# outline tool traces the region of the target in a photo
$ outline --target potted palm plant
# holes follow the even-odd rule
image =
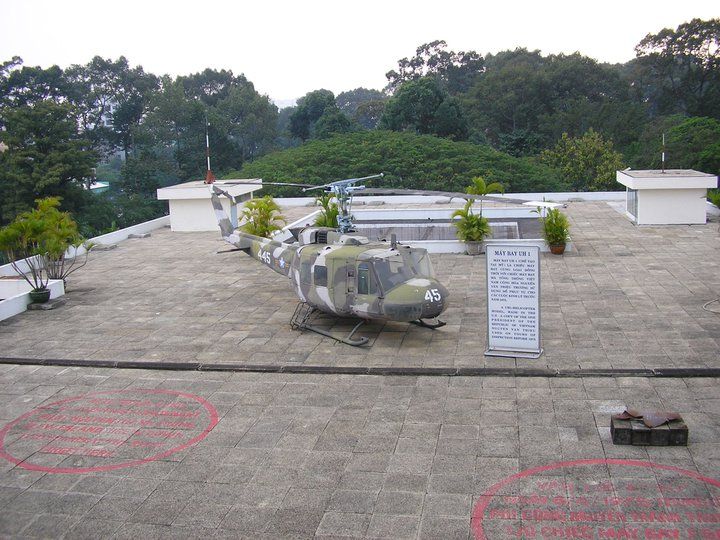
[[[482,247],[483,239],[491,232],[488,220],[481,215],[473,213],[472,209],[473,201],[469,199],[463,208],[455,210],[452,215],[453,224],[456,228],[457,237],[466,244],[466,250],[468,255],[477,255],[483,252]]]
[[[78,232],[77,225],[67,212],[61,212],[58,208],[61,202],[57,196],[37,200],[37,209],[19,214],[14,221],[0,230],[0,248],[11,263],[14,270],[33,287],[30,296],[34,303],[48,302],[50,292],[47,286],[50,279],[64,279],[72,272],[85,265],[91,246],[87,245],[84,261],[78,264],[79,257],[75,256],[69,259],[65,256],[69,248],[74,246],[76,254],[83,241]]]
[[[322,209],[315,221],[316,226],[323,227],[338,228],[338,223],[337,218],[339,214],[339,208],[336,202],[332,201],[336,196],[332,193],[324,193],[316,198],[316,203],[320,205]]]
[[[279,206],[269,194],[261,198],[252,199],[246,202],[242,213],[244,218],[245,223],[241,225],[240,229],[255,236],[270,238],[271,234],[275,231],[280,230],[282,226],[286,222]]]
[[[536,210],[540,215],[540,219],[542,226],[543,236],[552,253],[559,255],[563,254],[567,243],[570,238],[569,232],[570,226],[568,219],[558,208],[547,209],[544,216],[541,207]]]

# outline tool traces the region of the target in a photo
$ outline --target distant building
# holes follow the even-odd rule
[[[106,108],[101,116],[101,125],[107,128],[112,129],[114,128],[113,117],[114,114],[120,105],[115,100],[111,100],[106,103]]]

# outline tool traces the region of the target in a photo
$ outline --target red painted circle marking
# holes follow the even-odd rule
[[[7,424],[0,431],[0,457],[28,470],[55,473],[77,474],[108,471],[142,464],[162,459],[191,446],[205,438],[218,422],[218,412],[208,400],[193,394],[165,389],[133,389],[104,391],[68,398],[33,409]],[[62,464],[71,456],[98,461],[91,466],[69,466]],[[57,465],[43,464],[41,460],[52,460],[51,455],[56,455],[60,461]]]
[[[538,540],[550,538],[628,538],[647,539],[674,538],[694,540],[720,539],[720,493],[713,488],[720,488],[720,480],[677,467],[636,460],[616,459],[588,459],[561,462],[528,469],[510,476],[497,483],[481,496],[474,508],[471,525],[476,540],[487,540],[486,527],[495,521],[508,523],[495,538],[532,538]],[[560,469],[608,465],[654,469],[660,472],[662,477],[669,476],[667,483],[658,483],[656,488],[657,499],[644,485],[634,486],[631,482],[623,487],[613,486],[612,481],[600,482],[590,479],[583,486],[583,477],[573,478],[569,484],[564,476],[535,476],[540,473]],[[588,500],[600,504],[593,511],[580,510]],[[697,497],[697,486],[706,486],[706,497]],[[513,493],[504,495],[500,492],[517,484]],[[689,478],[694,484],[678,483],[677,478]],[[522,481],[533,478],[535,485],[523,485]],[[553,489],[564,490],[565,495],[555,495]],[[594,491],[598,492],[592,497],[588,492]],[[678,530],[680,524],[689,526]],[[629,479],[615,475],[615,479]],[[636,492],[637,496],[628,495]]]

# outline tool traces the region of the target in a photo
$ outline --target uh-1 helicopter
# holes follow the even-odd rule
[[[288,278],[300,301],[291,320],[291,327],[309,330],[350,345],[358,346],[368,343],[368,337],[353,338],[354,334],[364,322],[370,320],[408,322],[433,329],[446,325],[438,318],[448,306],[449,291],[436,279],[427,250],[398,243],[393,237],[390,242],[372,242],[366,237],[356,234],[353,229],[351,207],[353,194],[358,191],[382,194],[417,194],[421,191],[396,189],[367,189],[358,182],[384,177],[383,173],[359,178],[346,179],[321,185],[264,182],[260,185],[300,186],[304,192],[321,189],[336,195],[339,212],[337,229],[311,226],[291,231],[295,241],[291,243],[255,236],[234,228],[222,206],[220,195],[227,197],[235,204],[239,201],[215,184],[210,184],[211,198],[223,239],[276,272]],[[340,337],[311,323],[311,316],[317,311],[337,316],[361,319],[347,335]],[[451,197],[481,198],[467,194],[443,192],[422,192],[424,194],[440,194]],[[245,184],[258,185],[257,182],[228,181],[224,185]]]

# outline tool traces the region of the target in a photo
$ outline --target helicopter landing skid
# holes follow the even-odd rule
[[[420,319],[409,322],[425,328],[435,329],[440,328],[448,324],[436,318],[428,320]]]
[[[361,346],[368,343],[369,338],[363,337],[352,339],[355,333],[365,321],[361,319],[345,337],[340,337],[334,334],[329,331],[310,324],[311,317],[317,310],[301,301],[296,308],[290,323],[292,329],[308,330],[352,346]]]

